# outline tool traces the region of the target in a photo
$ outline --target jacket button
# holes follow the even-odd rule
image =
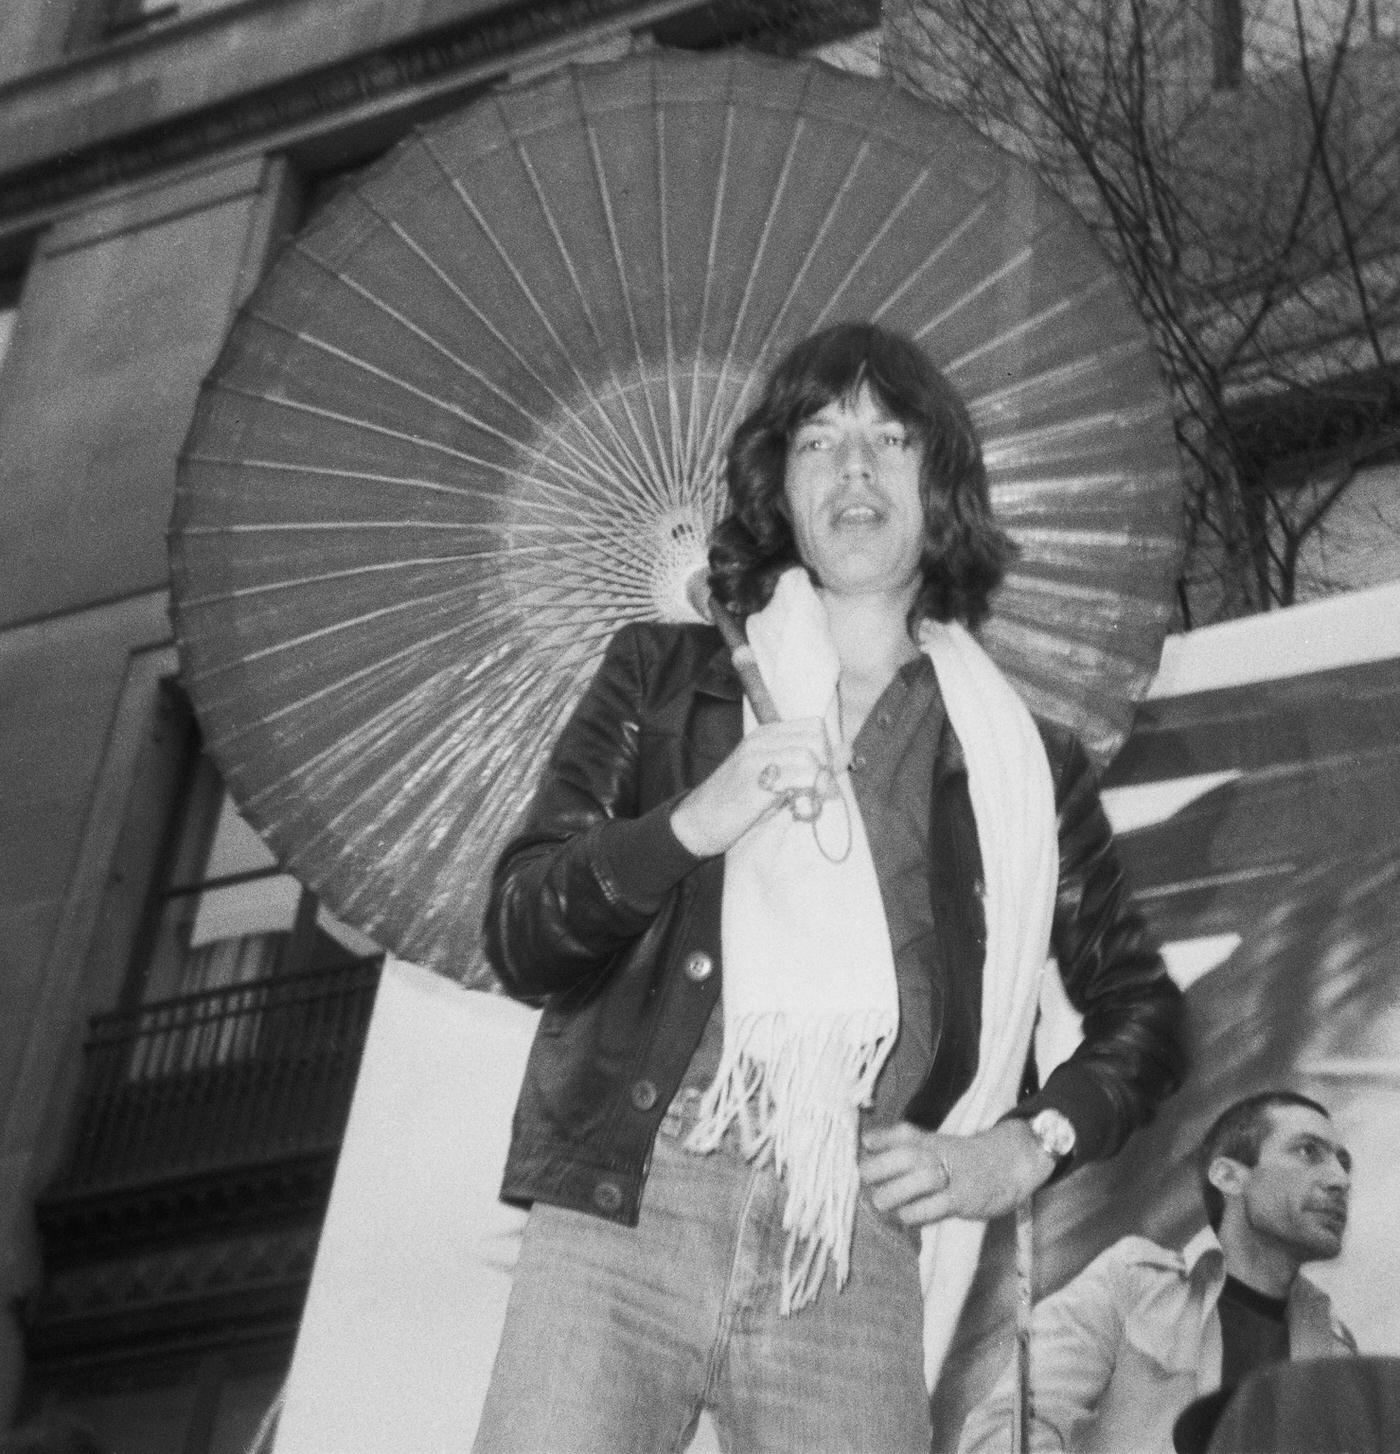
[[[696,983],[702,983],[710,977],[714,969],[714,962],[711,956],[704,951],[696,950],[687,955],[683,965],[683,971],[687,978]]]
[[[633,1084],[630,1090],[630,1100],[633,1107],[637,1110],[643,1112],[649,1111],[656,1105],[658,1098],[658,1090],[655,1084],[647,1079],[640,1079]]]
[[[616,1182],[604,1179],[595,1185],[592,1195],[593,1204],[601,1211],[608,1213],[615,1213],[621,1208],[623,1197],[622,1190]]]

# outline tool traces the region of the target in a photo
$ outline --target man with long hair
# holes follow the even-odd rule
[[[681,1450],[708,1408],[724,1449],[928,1451],[927,1388],[971,1278],[979,1228],[1059,1172],[1113,1153],[1182,1077],[1178,997],[1129,900],[1088,761],[1072,735],[1034,720],[973,638],[1014,549],[991,514],[980,447],[963,401],[914,343],[873,325],[851,322],[811,336],[782,359],[728,451],[730,510],[710,546],[710,587],[717,609],[743,624],[748,644],[733,657],[710,626],[639,624],[621,630],[551,757],[523,827],[499,860],[485,930],[489,957],[510,993],[544,1008],[516,1115],[502,1196],[531,1208],[478,1450]],[[1085,1029],[1081,1047],[1033,1092],[1026,1071],[1043,970],[1050,953]]]

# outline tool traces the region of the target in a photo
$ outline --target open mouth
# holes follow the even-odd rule
[[[835,512],[833,520],[837,527],[849,526],[864,527],[881,523],[884,516],[874,505],[863,503],[845,505]]]

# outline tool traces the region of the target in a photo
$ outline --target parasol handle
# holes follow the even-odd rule
[[[701,618],[715,625],[729,650],[734,667],[759,723],[764,724],[780,721],[780,713],[763,679],[752,650],[745,638],[742,628],[727,609],[720,605],[709,591],[706,575],[703,569],[692,574],[686,585],[686,598]]]
[[[1017,1203],[1015,1211],[1015,1260],[1016,1294],[1014,1415],[1012,1429],[1012,1454],[1030,1454],[1032,1403],[1031,1374],[1031,1350],[1034,1282],[1034,1221],[1033,1196],[1028,1196]]]
[[[686,599],[699,616],[715,625],[730,652],[731,660],[758,722],[763,724],[781,721],[780,713],[759,669],[756,659],[739,623],[710,593],[705,571],[701,569],[692,574],[686,584]],[[810,789],[791,790],[783,798],[796,821],[814,823],[821,816],[824,795],[816,786]],[[829,768],[822,768],[820,773],[829,773]]]

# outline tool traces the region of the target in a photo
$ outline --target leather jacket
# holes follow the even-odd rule
[[[678,801],[728,755],[742,736],[741,689],[717,632],[705,626],[629,625],[614,638],[590,687],[558,740],[524,823],[496,865],[485,925],[487,956],[510,995],[543,1007],[515,1114],[502,1197],[525,1206],[538,1199],[635,1225],[654,1138],[721,991],[720,906],[724,858],[697,859],[676,840],[669,819]],[[1073,734],[1041,723],[1056,791],[1060,863],[1051,945],[1071,1004],[1082,1014],[1084,1042],[1013,1114],[1028,1116],[1047,1104],[1061,1110],[1076,1127],[1075,1163],[1110,1156],[1178,1085],[1184,1072],[1180,998],[1129,899],[1090,765]],[[977,1064],[985,928],[981,900],[981,863],[961,749],[945,724],[931,790],[929,887],[949,983],[933,1029],[934,1067],[905,1110],[906,1120],[935,1129],[971,1080]]]

